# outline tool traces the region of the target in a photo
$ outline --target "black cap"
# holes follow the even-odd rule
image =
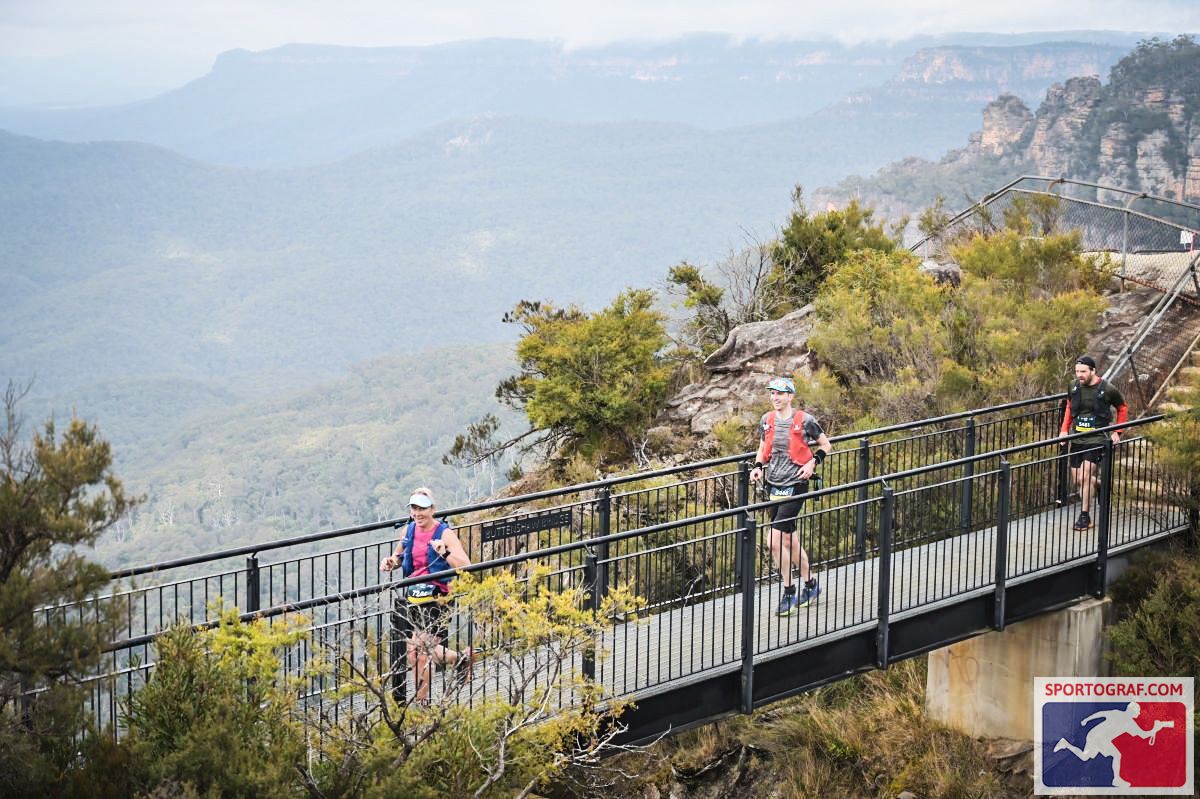
[[[1096,362],[1091,356],[1083,355],[1076,359],[1075,363],[1087,366],[1094,370],[1096,369]]]

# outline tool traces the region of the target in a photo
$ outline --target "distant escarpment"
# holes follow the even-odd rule
[[[1190,37],[1180,37],[1170,42],[1146,41],[1112,68],[1107,85],[1094,76],[1072,78],[1051,86],[1035,113],[1016,95],[1004,94],[984,107],[982,129],[971,136],[966,147],[948,152],[937,164],[913,157],[891,165],[869,178],[854,177],[814,194],[821,201],[841,205],[854,196],[892,219],[921,210],[941,194],[954,208],[966,205],[1023,173],[1093,181],[1191,202],[1200,202],[1200,44]]]

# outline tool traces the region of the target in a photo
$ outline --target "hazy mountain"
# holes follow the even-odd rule
[[[802,121],[719,133],[655,123],[583,126],[514,119],[481,119],[447,124],[398,148],[368,152],[336,164],[299,170],[257,171],[206,166],[145,145],[50,143],[0,134],[0,284],[10,303],[0,333],[0,369],[9,374],[38,374],[40,385],[57,388],[122,375],[234,376],[269,370],[329,374],[355,361],[397,350],[502,338],[510,334],[497,321],[517,300],[528,297],[599,306],[625,286],[654,284],[678,259],[709,260],[742,243],[742,227],[766,236],[785,215],[794,181],[816,182],[877,165],[905,152],[864,126],[829,140]],[[928,146],[941,150],[950,143],[932,131]]]
[[[0,374],[37,377],[39,390],[58,402],[111,403],[113,385],[149,385],[150,393],[247,399],[272,386],[298,386],[363,359],[401,350],[507,338],[498,318],[520,298],[543,298],[598,307],[626,285],[652,285],[678,260],[709,261],[744,243],[744,229],[766,238],[785,215],[793,185],[818,186],[910,154],[931,157],[954,145],[978,117],[945,99],[1012,83],[1022,59],[1037,59],[1037,79],[1083,68],[1108,51],[1106,45],[1039,45],[1030,49],[921,52],[893,83],[908,94],[903,104],[885,90],[853,96],[820,114],[717,131],[668,122],[564,123],[542,119],[486,116],[440,124],[398,145],[371,150],[331,164],[281,170],[215,167],[150,146],[129,143],[67,144],[0,134],[0,286],[10,303],[0,333]],[[249,107],[260,91],[247,82],[231,93],[230,108]],[[220,380],[220,386],[192,393],[189,381]],[[498,53],[534,46],[497,42]],[[188,88],[221,96],[216,83]],[[955,63],[942,74],[928,65]]]
[[[430,127],[454,119],[481,115],[542,117],[562,122],[594,123],[639,120],[681,123],[711,130],[734,128],[803,116],[875,86],[872,103],[908,104],[915,85],[929,86],[942,101],[968,93],[978,104],[1005,90],[1040,92],[1052,81],[1078,74],[1078,63],[1109,64],[1136,40],[1132,34],[1043,34],[1040,41],[1072,38],[1074,44],[1035,45],[1029,36],[965,35],[845,46],[834,42],[734,40],[724,36],[699,35],[662,43],[614,45],[568,50],[555,43],[512,40],[481,40],[427,47],[355,48],[293,44],[262,52],[233,51],[220,55],[209,74],[154,99],[107,108],[71,109],[0,108],[0,128],[38,137],[74,141],[127,140],[156,144],[208,162],[252,166],[286,166],[332,160],[366,149],[394,145]],[[929,78],[919,54],[922,48],[953,49],[966,42],[956,55],[961,73]],[[1012,65],[1006,73],[995,66],[1005,60]],[[922,113],[938,112],[933,102]]]

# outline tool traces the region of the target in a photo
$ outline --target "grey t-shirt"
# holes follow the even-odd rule
[[[819,437],[825,433],[814,417],[800,410],[795,410],[789,419],[776,418],[770,457],[765,469],[765,479],[767,483],[778,486],[794,485],[800,482],[800,466],[791,461],[788,451],[788,439],[794,421],[803,415],[803,437],[810,448],[815,450]],[[765,434],[769,413],[763,416],[760,423],[761,434]]]

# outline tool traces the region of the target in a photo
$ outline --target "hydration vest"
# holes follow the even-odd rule
[[[808,415],[803,410],[798,410],[793,413],[793,420],[788,439],[788,451],[789,459],[798,466],[802,466],[815,456],[804,438],[803,431],[803,424]],[[765,464],[769,461],[773,446],[776,414],[773,409],[767,415],[762,425],[762,442],[756,457],[759,462]]]
[[[441,539],[445,530],[449,529],[449,525],[444,521],[439,521],[427,547],[427,567],[430,574],[452,569],[446,560],[434,550],[432,543]],[[406,527],[402,542],[403,555],[401,565],[403,577],[410,577],[414,568],[412,552],[414,544],[416,525],[415,521],[409,521]],[[454,576],[450,576],[437,581],[431,581],[443,591],[447,591],[449,582]]]
[[[1102,377],[1096,387],[1095,407],[1092,412],[1095,418],[1097,428],[1107,427],[1113,423],[1113,416],[1112,407],[1106,396],[1107,392],[1112,386]],[[1068,400],[1072,419],[1078,419],[1082,412],[1082,400],[1080,383],[1077,379],[1071,386]]]

